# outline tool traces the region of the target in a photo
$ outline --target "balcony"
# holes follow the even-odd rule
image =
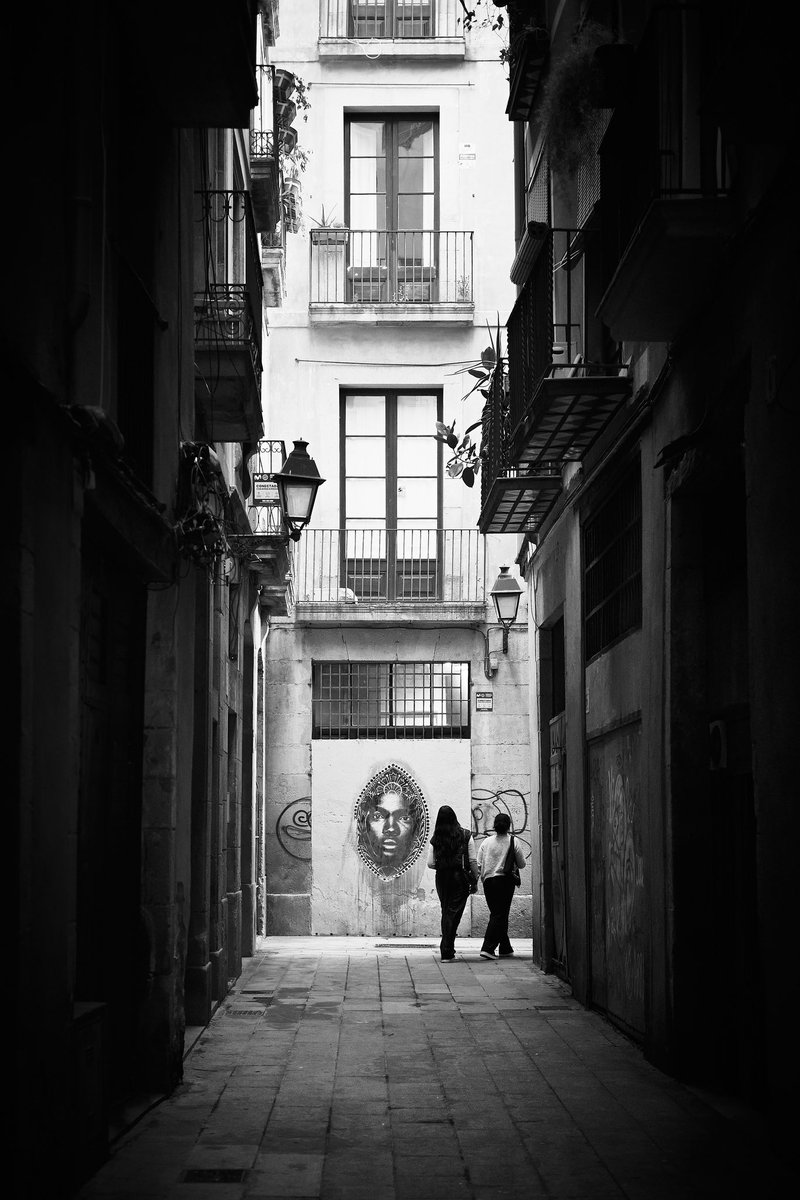
[[[212,442],[257,441],[263,431],[261,410],[262,270],[249,193],[238,191],[208,191],[196,193],[195,267],[204,273],[194,293],[195,365],[195,401],[199,432]]]
[[[253,111],[250,129],[250,151],[251,195],[255,228],[257,232],[272,235],[279,219],[281,198],[278,146],[278,118],[274,82],[274,69],[270,64],[260,63],[257,69],[258,93],[258,103]]]
[[[473,324],[473,232],[435,231],[371,231],[324,227],[310,231],[310,315],[313,323],[369,322],[394,324],[411,322]]]
[[[345,530],[305,530],[294,554],[295,619],[309,623],[374,624],[452,620],[485,621],[484,544],[478,530],[394,529],[373,528]]]
[[[723,256],[725,242],[733,231],[726,147],[718,116],[711,115],[701,96],[705,67],[702,56],[701,15],[698,6],[657,7],[635,56],[631,91],[615,111],[601,147],[604,207],[619,213],[619,239],[612,251],[616,267],[597,310],[616,340],[671,341],[677,336],[701,301]]]
[[[526,26],[517,32],[513,22],[510,31],[510,63],[509,96],[506,112],[510,121],[523,121],[529,118],[535,96],[547,63],[549,48],[549,34],[544,28]]]
[[[236,540],[234,548],[247,564],[248,571],[257,575],[259,606],[275,616],[287,616],[293,611],[293,583],[288,533],[283,520],[274,475],[283,465],[286,459],[285,444],[282,440],[263,439],[258,442],[256,451],[246,464],[244,484],[247,496],[247,516],[252,532],[242,535]]]
[[[620,363],[617,347],[610,343],[600,323],[591,316],[593,287],[599,261],[599,240],[591,230],[551,229],[542,238],[528,278],[507,323],[509,354],[507,387],[498,371],[483,413],[482,445],[485,453],[479,526],[482,533],[536,533],[552,510],[561,494],[562,469],[568,463],[582,460],[627,401],[632,385],[627,367]]]
[[[465,45],[459,0],[324,0],[319,48],[320,58],[350,58],[354,57],[385,58],[464,59]]]

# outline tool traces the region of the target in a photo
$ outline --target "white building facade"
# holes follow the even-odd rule
[[[293,606],[286,616],[270,616],[263,661],[265,929],[268,934],[438,936],[440,911],[426,850],[440,804],[449,804],[480,842],[498,810],[510,812],[516,834],[530,853],[531,788],[528,645],[525,602],[504,643],[488,594],[502,564],[516,577],[517,537],[479,533],[480,488],[447,473],[453,450],[435,437],[437,425],[454,426],[457,442],[481,417],[486,400],[473,374],[515,300],[507,266],[513,257],[513,140],[501,99],[507,84],[497,35],[485,29],[464,33],[458,0],[298,0],[282,9],[277,52],[310,104],[294,118],[304,153],[289,184],[286,287],[281,306],[271,309],[265,359],[265,436],[286,443],[303,438],[323,480],[310,524],[293,547]],[[514,934],[527,939],[531,928],[531,873],[526,870],[512,910]],[[488,911],[479,892],[462,920],[461,935],[482,933]]]

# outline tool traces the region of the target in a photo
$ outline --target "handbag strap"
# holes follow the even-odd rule
[[[516,866],[514,842],[514,838],[512,833],[510,840],[509,849],[508,849],[503,871],[505,873],[511,874]]]

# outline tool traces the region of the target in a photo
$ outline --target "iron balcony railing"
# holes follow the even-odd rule
[[[250,298],[244,285],[211,285],[205,292],[195,298],[194,313],[195,343],[198,350],[247,350],[255,373],[260,376],[262,368],[260,353],[260,336],[252,308]]]
[[[277,109],[274,85],[274,68],[269,64],[261,63],[257,65],[256,74],[258,90],[258,101],[252,112],[250,135],[250,151],[251,159],[274,159],[276,152],[276,141],[275,132],[278,127]]]
[[[211,343],[230,348],[248,348],[256,373],[261,373],[262,310],[262,279],[261,258],[249,194],[244,191],[210,190],[196,193],[196,236],[201,253],[195,256],[196,263],[203,265],[204,277],[196,282],[194,296],[195,342],[207,350]]]
[[[310,303],[329,304],[473,304],[473,233],[469,231],[427,231],[413,230],[381,231],[324,227],[311,230],[310,253]]]
[[[459,21],[460,6],[458,0],[326,0],[326,10],[323,15],[322,36],[329,38],[349,38],[371,40],[402,39],[453,38],[464,33]]]
[[[374,604],[418,603],[473,604],[484,602],[485,594],[482,537],[477,529],[364,528],[360,529],[306,529],[295,551],[295,592],[298,602],[329,603],[350,601]]]
[[[560,229],[546,231],[526,284],[519,296],[507,323],[510,419],[513,427],[523,415],[542,381],[547,378],[567,378],[617,375],[620,371],[619,347],[610,341],[600,321],[593,315],[587,283],[591,257],[599,248],[599,240],[590,229]]]
[[[482,414],[481,431],[481,450],[483,461],[481,476],[481,503],[483,507],[486,503],[493,481],[507,473],[512,467],[512,427],[509,400],[508,377],[505,363],[501,357],[495,368]]]

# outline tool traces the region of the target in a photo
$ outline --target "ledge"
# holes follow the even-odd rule
[[[383,58],[404,59],[424,58],[428,60],[435,59],[465,59],[466,53],[464,37],[438,38],[362,39],[335,37],[319,39],[318,47],[320,59],[342,59],[365,56],[371,59]]]
[[[325,625],[371,627],[387,625],[406,625],[410,627],[428,625],[435,627],[444,623],[463,623],[467,625],[487,620],[485,603],[476,601],[460,603],[450,602],[378,603],[346,601],[316,602],[296,600],[294,613],[295,623],[302,625]]]
[[[431,324],[471,326],[474,322],[474,303],[427,304],[415,303],[382,304],[377,305],[346,303],[335,303],[331,304],[309,303],[310,322],[315,325],[335,324],[404,325],[422,323]]]

